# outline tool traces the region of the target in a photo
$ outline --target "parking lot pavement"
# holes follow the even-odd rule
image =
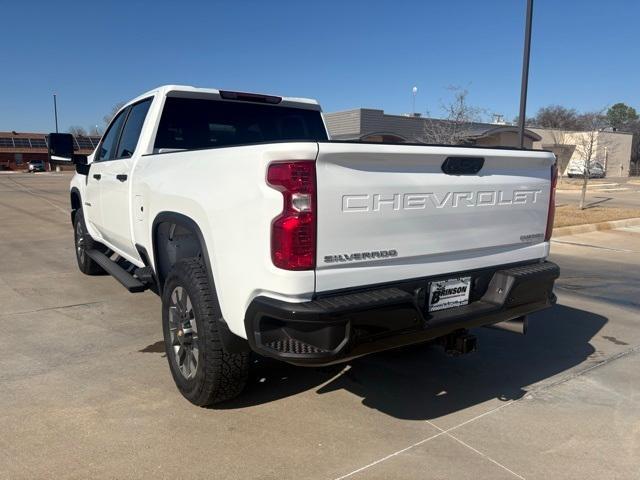
[[[614,179],[610,181],[605,178],[602,185],[592,184],[586,195],[586,200],[587,206],[626,208],[640,208],[640,182],[635,179],[628,181],[623,181],[623,179]],[[580,189],[568,190],[563,184],[559,184],[556,196],[558,205],[578,205],[581,193]]]
[[[480,351],[463,357],[447,358],[438,347],[428,345],[371,356],[338,367],[307,369],[258,360],[247,392],[242,397],[215,410],[192,407],[175,389],[162,351],[159,300],[152,293],[130,294],[109,277],[85,277],[76,268],[67,208],[69,175],[1,175],[0,180],[0,328],[0,478],[232,478],[291,479],[570,478],[640,478],[640,230],[627,229],[562,237],[554,241],[552,259],[561,265],[562,276],[557,285],[558,306],[532,316],[527,337],[483,328],[477,331]]]

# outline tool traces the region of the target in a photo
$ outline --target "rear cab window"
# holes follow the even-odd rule
[[[154,152],[181,150],[201,149],[279,141],[327,141],[327,134],[319,111],[285,106],[213,99],[200,99],[173,97],[167,97],[160,121],[154,145]]]

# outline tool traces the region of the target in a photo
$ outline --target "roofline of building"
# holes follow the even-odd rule
[[[327,113],[324,115],[342,114],[363,111],[376,111],[387,117],[393,117],[401,119],[412,119],[420,121],[431,121],[448,122],[450,120],[430,117],[403,115],[385,113],[383,109],[362,108],[353,109]],[[470,124],[480,126],[488,126],[487,130],[479,134],[471,134],[467,136],[470,138],[481,138],[501,131],[506,132],[518,132],[518,127],[514,125],[506,125],[494,124],[483,122],[469,122]],[[535,141],[540,141],[543,137],[525,127],[525,136]],[[367,133],[363,135],[353,134],[354,137],[363,138],[361,137],[375,134],[373,133]],[[407,137],[391,132],[386,133],[391,134],[409,139]],[[376,134],[383,134],[383,132],[376,132]]]
[[[374,132],[369,132],[362,134],[353,133],[345,134],[332,135],[332,139],[343,140],[354,139],[360,139],[371,136],[391,136],[399,138],[405,141],[409,142],[416,139],[410,138],[400,134],[390,131],[376,131]]]
[[[11,137],[11,138],[18,137],[29,137],[27,138],[36,137],[41,137],[43,138],[49,135],[49,133],[35,132],[27,132],[5,131],[0,131],[0,137],[6,138]],[[101,135],[92,135],[86,134],[88,135],[73,135],[74,137],[85,138],[101,138]]]
[[[560,131],[568,133],[582,133],[589,132],[589,130],[572,130],[560,128],[550,127],[526,126],[527,129],[534,129],[552,131]],[[618,131],[598,130],[595,132],[600,133],[620,134],[627,135],[634,135],[634,133],[632,132]]]
[[[0,131],[0,136],[5,137],[10,137],[23,136],[30,137],[45,136],[48,134],[44,134],[40,132],[28,132],[6,131]]]
[[[509,132],[513,132],[518,133],[520,129],[516,126],[510,125],[498,125],[496,124],[494,128],[490,128],[483,133],[478,135],[469,135],[469,138],[480,138],[496,133]],[[525,128],[524,132],[526,136],[530,138],[534,141],[538,141],[542,140],[542,137],[528,128]],[[489,125],[495,125],[493,124],[486,124]]]

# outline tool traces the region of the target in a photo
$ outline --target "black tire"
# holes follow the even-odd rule
[[[86,254],[87,249],[95,249],[104,250],[104,246],[98,242],[94,241],[87,231],[82,209],[77,209],[74,219],[74,241],[76,257],[79,269],[84,273],[88,275],[104,275],[106,272]]]
[[[224,351],[218,327],[222,317],[214,285],[210,285],[206,269],[200,258],[187,258],[177,262],[169,273],[164,285],[162,299],[162,319],[166,353],[172,375],[178,389],[187,400],[198,406],[208,406],[231,399],[239,395],[246,385],[249,369],[249,355],[245,353],[233,354]],[[187,307],[188,302],[191,306],[191,311]],[[182,301],[178,300],[183,293]],[[193,321],[196,327],[194,332]]]

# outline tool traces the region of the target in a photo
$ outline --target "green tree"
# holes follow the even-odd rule
[[[634,108],[622,103],[616,103],[607,110],[606,116],[609,124],[616,130],[620,130],[624,129],[637,120],[639,119],[638,114]]]

